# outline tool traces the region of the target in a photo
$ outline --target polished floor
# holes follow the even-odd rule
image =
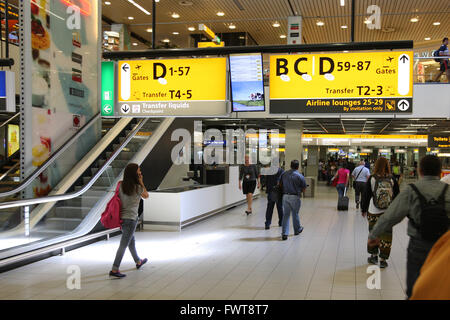
[[[292,220],[290,224],[291,233],[287,241],[281,241],[281,232],[275,210],[272,227],[268,230],[264,230],[266,198],[262,197],[254,201],[253,214],[247,217],[244,212],[245,206],[237,207],[186,228],[179,232],[166,232],[144,231],[136,233],[137,249],[141,258],[148,257],[149,263],[137,271],[129,251],[125,254],[120,270],[128,276],[122,279],[110,279],[108,275],[121,237],[116,237],[100,242],[0,274],[0,299],[196,299],[247,299],[382,300],[405,300],[406,250],[408,239],[406,232],[407,220],[394,227],[393,246],[388,268],[381,270],[381,289],[368,289],[366,283],[369,276],[366,251],[367,235],[367,222],[355,207],[353,194],[350,194],[350,207],[348,212],[338,212],[336,208],[337,196],[335,189],[318,184],[314,198],[303,198],[300,217],[304,230],[298,237],[293,235]],[[74,265],[79,267],[81,276],[80,289],[68,289],[67,282],[71,283],[71,269]]]

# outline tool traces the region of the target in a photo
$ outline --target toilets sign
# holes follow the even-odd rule
[[[270,113],[276,114],[281,113],[412,113],[413,83],[413,52],[407,52],[375,52],[353,53],[289,55],[274,55],[270,57]]]

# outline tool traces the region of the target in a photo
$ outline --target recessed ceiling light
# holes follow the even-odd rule
[[[276,22],[273,24],[273,27],[280,27],[280,23]]]
[[[195,31],[195,27],[189,27],[188,30],[191,31]]]
[[[223,12],[217,12],[217,16],[223,16],[226,14]]]
[[[105,1],[104,4],[107,5],[111,5],[111,2],[109,1]]]
[[[170,42],[170,39],[166,39],[162,40],[162,41],[166,43]]]
[[[172,34],[177,35],[179,35],[179,32],[172,32]]]
[[[176,18],[174,19],[180,18],[180,15],[176,13],[173,13],[172,16],[172,18]]]
[[[128,0],[128,2],[132,4],[147,15],[151,15],[151,13],[144,8],[133,0]]]
[[[286,39],[286,35],[280,35],[280,38],[284,39],[285,37]]]
[[[151,31],[152,33],[152,28],[149,28],[145,30],[150,33]]]
[[[440,25],[440,22],[435,22],[432,24],[436,26]]]
[[[430,37],[427,37],[423,39],[427,41],[430,40],[432,39]]]
[[[229,29],[234,29],[237,27],[235,25],[231,24],[230,26],[229,24]]]
[[[133,20],[135,18],[131,16],[128,17],[129,20]]]
[[[414,23],[419,21],[420,20],[416,17],[411,19],[410,18],[410,22],[413,22]]]
[[[133,46],[138,46],[138,43],[135,42],[134,41]]]
[[[323,21],[320,21],[316,22],[316,25],[319,26],[323,26],[324,24],[324,22]]]
[[[349,27],[346,25],[342,25],[341,27],[342,29],[346,29]]]
[[[340,0],[340,6],[345,6],[345,0]]]

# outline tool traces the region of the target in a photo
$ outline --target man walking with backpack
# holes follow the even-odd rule
[[[446,73],[447,80],[450,84],[450,72],[449,59],[435,59],[435,61],[440,63],[440,71],[436,78],[435,77],[435,82],[438,82],[443,73]],[[433,53],[438,57],[447,56],[447,58],[450,54],[448,46],[448,39],[449,38],[445,37],[442,42],[443,42],[442,46],[437,50]]]
[[[369,178],[364,189],[361,207],[362,215],[363,217],[367,216],[369,227],[369,232],[371,232],[376,223],[383,216],[393,200],[399,194],[399,188],[396,180],[391,174],[389,162],[386,158],[381,157],[376,160],[373,174]],[[378,254],[380,258],[380,268],[386,268],[388,265],[386,260],[389,258],[392,244],[392,228],[386,229],[379,235],[380,239],[379,244],[372,246],[368,246],[367,250],[371,255],[368,259],[368,263],[373,264],[378,264]]]
[[[380,235],[402,221],[405,217],[409,218],[407,233],[410,239],[407,251],[407,289],[406,293],[409,299],[412,293],[412,289],[416,280],[420,274],[420,270],[427,256],[437,239],[447,232],[449,228],[450,210],[450,189],[447,184],[439,180],[441,172],[441,163],[438,157],[432,155],[428,155],[421,159],[419,167],[420,180],[406,188],[399,194],[375,225],[369,235],[368,246],[375,246],[379,241]]]

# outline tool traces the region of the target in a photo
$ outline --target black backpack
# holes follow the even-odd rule
[[[437,200],[433,198],[427,201],[414,184],[409,184],[419,197],[421,207],[420,220],[420,226],[410,218],[411,222],[418,230],[424,240],[435,242],[444,234],[448,231],[450,223],[445,210],[445,194],[447,191],[449,185],[447,183]]]
[[[440,50],[438,50],[440,49],[436,50],[433,52],[433,56],[436,57],[440,57]],[[437,62],[441,62],[443,60],[439,59],[433,59]]]

